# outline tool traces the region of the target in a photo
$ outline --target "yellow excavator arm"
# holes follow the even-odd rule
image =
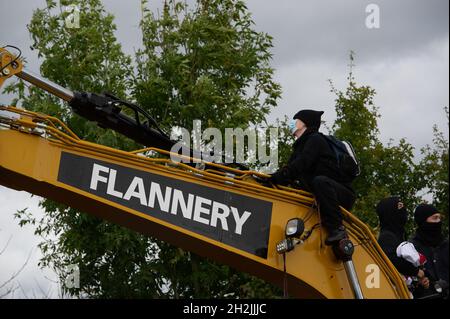
[[[342,209],[350,240],[337,250],[324,245],[324,236],[314,198],[310,193],[287,187],[272,188],[259,183],[254,179],[268,177],[263,174],[213,163],[202,163],[194,157],[192,161],[200,165],[192,165],[172,160],[183,155],[171,153],[166,149],[171,144],[159,129],[145,125],[136,118],[118,117],[117,109],[100,111],[99,102],[106,108],[126,103],[113,97],[75,93],[25,71],[21,61],[4,49],[0,49],[0,87],[6,78],[16,75],[67,101],[77,113],[85,114],[86,118],[108,124],[108,119],[122,119],[138,142],[151,138],[160,138],[155,143],[165,149],[144,143],[148,148],[127,152],[84,141],[78,137],[59,119],[9,106],[0,106],[0,184],[18,190],[22,190],[63,203],[87,213],[168,242],[179,247],[254,275],[286,289],[293,296],[301,298],[410,298],[404,282],[377,243],[370,229],[353,215]],[[121,132],[124,127],[111,127]]]

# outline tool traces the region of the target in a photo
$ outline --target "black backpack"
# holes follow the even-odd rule
[[[360,165],[357,158],[354,150],[350,142],[342,141],[331,135],[323,135],[326,140],[330,146],[336,157],[338,169],[345,179],[354,180],[361,172]]]

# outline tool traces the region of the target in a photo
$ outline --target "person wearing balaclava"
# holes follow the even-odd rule
[[[333,151],[323,135],[319,131],[323,111],[307,110],[302,110],[295,114],[289,126],[292,134],[296,139],[293,145],[293,151],[288,161],[287,165],[271,175],[270,181],[276,184],[280,184],[284,185],[298,181],[302,188],[313,193],[319,205],[320,214],[322,225],[328,232],[328,236],[324,242],[328,245],[332,245],[343,239],[348,237],[342,222],[342,215],[339,205],[348,210],[351,209],[355,201],[356,197],[349,181],[344,180],[338,169],[337,160]]]
[[[399,197],[394,196],[383,199],[377,204],[376,211],[379,218],[380,230],[378,241],[380,246],[386,255],[399,272],[405,276],[410,277],[419,277],[420,283],[426,286],[428,285],[428,278],[426,278],[423,270],[397,255],[397,249],[400,244],[405,241],[405,226],[407,222],[408,213],[404,204]]]
[[[423,254],[427,260],[425,264],[425,272],[430,280],[430,289],[419,290],[414,294],[416,298],[422,298],[436,293],[436,288],[441,289],[443,293],[442,296],[448,296],[449,270],[449,243],[448,238],[445,238],[442,232],[442,216],[438,209],[432,205],[426,204],[419,204],[414,211],[414,218],[417,228],[415,234],[412,236],[411,241],[419,252]]]

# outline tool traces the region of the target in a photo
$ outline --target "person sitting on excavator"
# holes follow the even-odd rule
[[[293,145],[293,152],[288,161],[288,164],[270,176],[269,180],[275,184],[288,184],[294,181],[298,181],[303,189],[312,192],[315,196],[319,206],[322,226],[328,231],[328,236],[325,242],[328,245],[332,245],[348,237],[342,222],[343,218],[340,209],[340,205],[350,211],[355,201],[356,197],[351,185],[351,181],[346,179],[339,170],[336,156],[331,147],[325,138],[319,131],[323,111],[307,110],[302,110],[295,114],[290,124],[291,132],[295,136],[296,140]]]

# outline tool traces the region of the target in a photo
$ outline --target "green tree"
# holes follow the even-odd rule
[[[81,274],[81,290],[64,288],[64,293],[70,293],[74,295],[94,297],[111,297],[158,296],[158,290],[161,286],[157,275],[148,263],[155,255],[156,250],[150,239],[117,226],[92,217],[61,204],[45,199],[39,203],[46,213],[42,220],[38,221],[20,211],[16,216],[21,219],[21,224],[29,222],[37,225],[35,233],[45,238],[39,245],[43,255],[40,265],[52,267],[60,276],[62,282],[67,278],[68,266],[74,264],[79,265]],[[28,27],[33,41],[32,48],[38,51],[38,57],[42,59],[41,74],[59,84],[78,91],[102,92],[107,90],[125,98],[127,86],[126,80],[131,76],[131,58],[123,54],[114,34],[115,27],[112,15],[106,13],[100,0],[47,2],[46,8],[36,10]],[[136,149],[136,144],[112,131],[102,129],[71,112],[71,110],[57,99],[32,87],[27,95],[22,82],[8,89],[17,91],[24,107],[31,110],[45,113],[63,119],[76,134],[87,140],[122,149]],[[65,25],[66,14],[62,8],[69,4],[77,4],[80,10],[80,28],[69,29]]]
[[[161,16],[157,17],[150,11],[146,10],[141,24],[144,48],[137,53],[137,73],[133,85],[133,96],[140,104],[147,106],[156,120],[163,125],[170,126],[177,125],[191,130],[193,120],[201,120],[205,125],[222,129],[228,127],[246,127],[251,124],[261,124],[280,96],[280,87],[273,79],[273,70],[270,66],[272,39],[268,34],[256,32],[252,27],[253,21],[243,1],[233,0],[221,0],[197,1],[196,7],[191,11],[184,2],[173,0],[165,1]]]
[[[253,21],[243,1],[230,0],[222,1],[213,1],[197,1],[195,8],[191,9],[182,1],[165,1],[161,16],[155,16],[151,11],[145,10],[141,24],[144,48],[137,53],[137,73],[133,80],[133,96],[141,105],[145,105],[161,125],[166,127],[176,125],[192,130],[193,120],[201,120],[204,127],[215,127],[220,129],[241,127],[245,129],[250,125],[261,124],[280,96],[280,86],[272,80],[274,70],[270,67],[272,39],[269,35],[252,30]],[[164,257],[157,260],[159,274],[167,281],[168,295],[172,297],[241,297],[256,296],[263,297],[273,295],[274,288],[259,289],[265,285],[259,280],[237,272],[225,266],[214,263],[161,242],[157,242]]]
[[[74,90],[98,92],[109,91],[122,97],[132,99],[149,111],[166,130],[175,124],[191,129],[193,119],[201,119],[205,126],[243,128],[263,122],[280,95],[280,86],[273,81],[273,71],[269,64],[271,57],[272,38],[266,34],[254,31],[251,17],[243,1],[234,0],[218,1],[197,1],[193,10],[182,1],[165,1],[161,16],[156,17],[146,9],[140,26],[143,33],[143,49],[136,54],[136,69],[132,72],[130,57],[123,54],[114,34],[113,16],[106,13],[99,0],[62,1],[47,1],[46,8],[36,10],[28,27],[34,43],[32,47],[37,50],[42,61],[41,72],[45,77]],[[53,267],[62,279],[66,277],[68,265],[79,264],[81,276],[80,289],[67,289],[68,293],[85,297],[101,298],[264,297],[277,295],[279,291],[262,281],[223,265],[219,265],[159,241],[127,230],[49,200],[42,200],[41,205],[47,212],[42,220],[36,220],[24,211],[16,213],[22,224],[36,224],[36,233],[45,239],[39,246],[44,255],[40,265]],[[91,141],[126,150],[137,148],[135,143],[109,130],[103,130],[72,113],[70,109],[56,99],[35,89],[26,92],[24,84],[20,82],[7,90],[17,92],[22,105],[28,109],[56,116],[64,120],[79,136]],[[80,29],[67,29],[64,24],[65,13],[60,8],[70,3],[80,6]]]
[[[449,142],[443,132],[435,125],[433,129],[434,136],[433,141],[433,146],[427,145],[423,148],[421,150],[422,155],[424,156],[419,165],[420,176],[422,176],[425,186],[428,190],[428,193],[432,195],[432,203],[448,218],[445,218],[445,230],[448,235],[449,193]],[[448,107],[444,109],[447,119],[447,124],[449,119],[449,112]]]
[[[350,71],[348,77],[348,85],[345,92],[337,90],[330,79],[331,91],[336,95],[335,106],[337,117],[332,127],[334,135],[341,139],[351,141],[361,165],[361,175],[354,181],[353,185],[357,195],[357,199],[353,211],[359,218],[373,227],[377,227],[378,219],[375,211],[375,207],[379,200],[387,196],[398,195],[402,198],[410,212],[420,200],[418,193],[423,187],[414,159],[413,146],[404,139],[400,140],[398,144],[394,145],[392,140],[385,146],[379,139],[378,122],[380,115],[373,101],[376,91],[369,86],[358,86],[353,75],[354,59],[354,53],[350,52]],[[412,227],[411,217],[408,228]]]

